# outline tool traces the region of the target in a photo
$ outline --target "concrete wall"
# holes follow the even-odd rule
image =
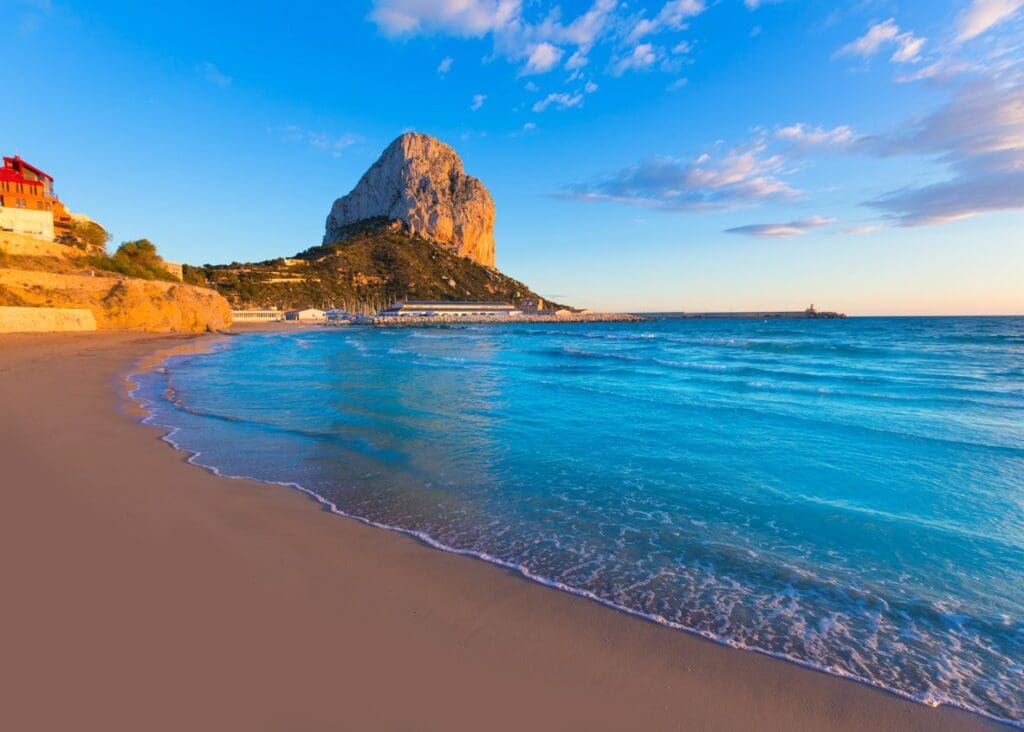
[[[53,211],[16,208],[4,206],[0,208],[0,230],[6,229],[19,233],[42,237],[51,241],[54,239]]]
[[[82,308],[10,307],[0,307],[0,333],[33,332],[95,331],[97,327],[95,318],[91,310]]]

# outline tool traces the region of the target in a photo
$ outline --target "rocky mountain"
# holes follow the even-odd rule
[[[483,266],[493,268],[495,263],[494,223],[495,205],[487,188],[477,179],[465,174],[461,159],[451,146],[426,134],[406,133],[394,140],[362,177],[351,192],[335,201],[326,222],[324,244],[339,242],[349,237],[355,227],[370,219],[400,221],[408,234],[434,242],[454,253],[466,257]]]

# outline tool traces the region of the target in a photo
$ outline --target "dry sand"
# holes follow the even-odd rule
[[[248,481],[222,479],[186,463],[184,455],[160,441],[158,429],[140,426],[123,393],[123,375],[148,354],[183,340],[164,336],[101,333],[0,337],[0,555],[3,567],[0,606],[0,730],[29,730],[625,729],[952,730],[993,727],[979,718],[949,709],[930,709],[873,689],[756,654],[722,647],[541,586],[479,561],[430,549],[410,538],[329,514],[298,492]]]

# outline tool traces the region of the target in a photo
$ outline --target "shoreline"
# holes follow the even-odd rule
[[[248,592],[267,593],[275,610],[262,635],[244,638],[295,662],[294,672],[315,665],[330,678],[272,679],[290,689],[285,696],[307,700],[300,709],[272,707],[271,699],[249,700],[263,729],[271,717],[288,726],[325,722],[430,728],[557,726],[619,728],[623,726],[820,729],[1001,729],[1000,724],[950,707],[930,708],[869,685],[684,633],[522,577],[512,570],[450,551],[437,552],[405,533],[382,531],[360,520],[340,521],[325,510],[311,510],[309,495],[252,480],[217,477],[211,470],[195,470],[187,452],[166,449],[167,429],[138,425],[139,417],[109,392],[143,360],[162,359],[167,346],[206,348],[217,336],[181,337],[123,333],[80,336],[24,336],[1,339],[0,372],[12,414],[0,432],[1,454],[18,478],[40,487],[23,501],[54,500],[59,514],[66,501],[97,501],[112,509],[70,524],[86,537],[77,548],[88,555],[95,524],[147,543],[133,518],[155,526],[162,536],[180,513],[207,530],[201,552],[173,531],[147,550],[174,567],[172,588],[155,578],[157,587],[176,596],[193,588],[178,555],[183,549],[200,552],[184,568],[222,562],[230,590],[213,584],[195,598],[213,597],[237,613],[253,612]],[[190,668],[196,674],[225,665],[246,678],[267,667],[244,668],[250,649],[234,660],[216,651],[233,628],[199,613],[190,622],[197,654]],[[40,530],[56,543],[46,512],[31,513],[4,532],[8,541]],[[56,450],[75,448],[73,480],[32,448],[33,438]],[[223,689],[209,710],[223,716],[222,728],[253,728],[242,712],[214,704],[234,696]],[[341,702],[321,685],[343,675],[362,692]],[[108,611],[125,598],[124,575],[112,569],[119,588],[95,600]],[[299,585],[308,592],[305,603],[282,603],[280,589]],[[84,376],[73,395],[66,389],[39,390],[76,373]],[[394,678],[365,673],[383,661]],[[241,557],[252,553],[263,558],[256,573]],[[196,710],[179,698],[173,702],[190,719]],[[111,539],[111,553],[124,555],[129,545]],[[155,620],[174,620],[169,611],[154,607]],[[108,570],[90,567],[78,584]],[[416,698],[416,713],[395,701]],[[100,492],[77,494],[82,480]],[[43,630],[26,614],[30,636]],[[315,643],[300,632],[310,622]],[[261,689],[270,678],[250,680]],[[135,488],[151,497],[140,503]],[[299,639],[303,653],[290,651]],[[33,697],[27,688],[18,701]]]

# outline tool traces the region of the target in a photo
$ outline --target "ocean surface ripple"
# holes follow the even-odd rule
[[[153,422],[174,429],[168,439],[217,472],[300,486],[347,515],[417,534],[434,544],[499,562],[538,580],[737,647],[759,650],[932,704],[949,704],[1024,726],[1024,318],[879,318],[838,321],[657,321],[635,324],[550,324],[382,330],[357,327],[245,335],[205,354],[171,357],[164,368],[137,376]]]

